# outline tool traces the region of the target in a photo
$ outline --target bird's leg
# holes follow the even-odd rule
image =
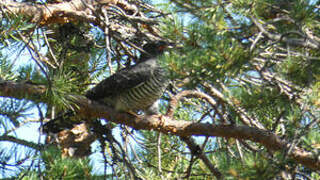
[[[146,108],[145,114],[151,116],[158,118],[160,120],[159,122],[159,126],[162,126],[164,123],[164,115],[160,113],[159,108],[159,106],[160,100],[155,101],[147,110]]]

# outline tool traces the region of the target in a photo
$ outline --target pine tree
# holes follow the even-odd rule
[[[59,1],[21,1],[5,0],[0,2],[1,11],[0,40],[0,161],[1,177],[25,179],[223,179],[319,179],[320,161],[320,125],[320,64],[319,2],[296,0],[242,0],[226,1],[210,0],[196,1],[176,0],[151,2],[147,1],[114,0],[94,1],[81,0]],[[124,68],[136,63],[144,43],[163,39],[176,45],[159,59],[170,74],[171,84],[161,99],[161,115],[143,115],[135,116],[89,100],[84,96],[85,92],[103,79]],[[39,131],[45,122],[61,117],[66,124],[71,123],[70,128],[53,135]]]

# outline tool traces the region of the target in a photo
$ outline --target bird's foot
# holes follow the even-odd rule
[[[161,127],[164,125],[165,120],[165,116],[162,114],[157,114],[152,116],[154,116],[154,117],[159,119],[159,123],[158,126]]]

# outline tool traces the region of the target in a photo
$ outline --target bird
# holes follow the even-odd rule
[[[141,54],[135,65],[130,66],[119,71],[108,77],[86,92],[85,95],[88,99],[95,101],[108,106],[119,112],[126,112],[130,114],[137,115],[136,113],[141,111],[146,115],[152,115],[159,114],[159,101],[169,83],[169,81],[166,70],[159,64],[159,58],[169,46],[169,43],[162,41],[156,41],[145,44],[142,48]],[[70,111],[63,114],[43,125],[42,131],[46,133],[57,133],[65,129],[71,129],[74,125],[82,123],[76,121],[80,118],[75,118],[75,112]]]
[[[166,71],[160,64],[158,60],[161,55],[163,54],[165,49],[169,47],[168,43],[163,40],[144,44],[142,53],[139,59],[135,65],[123,69],[105,79],[88,91],[85,96],[88,98],[112,107],[117,111],[128,112],[134,112],[141,111],[148,115],[159,114],[159,99],[163,94],[169,82]]]

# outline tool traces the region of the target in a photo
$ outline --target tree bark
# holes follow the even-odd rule
[[[75,109],[79,115],[92,118],[102,118],[120,124],[126,125],[138,130],[155,130],[167,134],[175,135],[183,137],[192,136],[206,136],[215,137],[234,138],[244,140],[249,140],[253,142],[259,143],[272,151],[288,151],[291,145],[287,142],[268,130],[263,130],[258,128],[246,126],[226,125],[216,125],[204,123],[200,123],[182,120],[176,120],[168,116],[161,116],[157,115],[147,116],[136,116],[126,113],[120,113],[109,107],[103,105],[79,95],[69,95],[69,97],[73,102],[77,108]],[[5,81],[7,82],[0,82],[0,96],[18,98],[22,98],[22,94],[27,98],[29,94],[35,94],[40,93],[36,90],[38,85],[34,85],[23,83],[22,84]],[[320,160],[315,154],[306,151],[298,147],[294,147],[289,156],[297,162],[311,169],[320,170]],[[24,86],[29,89],[34,89],[34,92],[24,90]],[[15,83],[15,87],[11,85]]]

